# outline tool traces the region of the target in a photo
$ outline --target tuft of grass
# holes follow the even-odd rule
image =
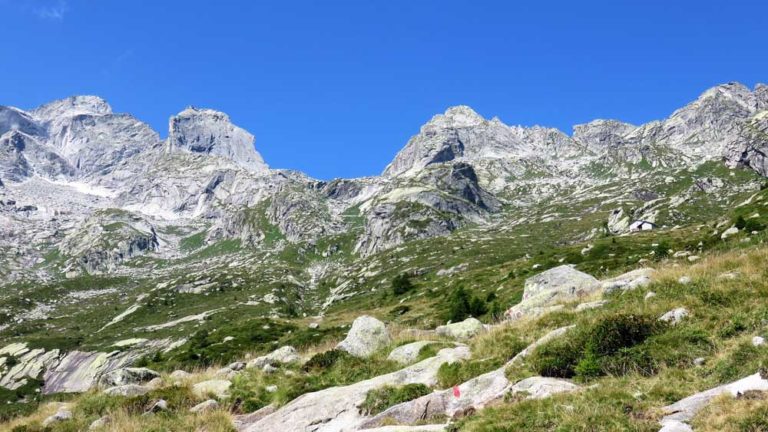
[[[369,391],[366,395],[365,401],[360,407],[360,412],[364,415],[374,415],[383,411],[392,406],[415,399],[430,393],[431,389],[427,385],[415,383],[401,386],[387,386]]]

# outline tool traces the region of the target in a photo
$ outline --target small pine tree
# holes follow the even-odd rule
[[[734,225],[737,229],[742,230],[746,227],[747,223],[743,216],[739,215],[734,221]]]
[[[448,300],[449,304],[449,315],[448,317],[450,321],[455,322],[461,321],[467,318],[470,314],[470,298],[468,293],[460,286],[453,291]]]
[[[495,320],[499,320],[502,319],[505,311],[504,307],[501,304],[498,300],[495,300],[491,303],[488,314]]]
[[[396,296],[402,295],[412,290],[414,287],[410,279],[410,275],[404,273],[394,277],[391,285],[393,294]]]
[[[656,260],[660,260],[665,258],[669,256],[669,250],[670,248],[667,242],[663,241],[660,241],[654,249],[654,257]]]
[[[486,314],[488,310],[485,302],[481,299],[475,296],[470,299],[469,306],[469,315],[476,317]]]

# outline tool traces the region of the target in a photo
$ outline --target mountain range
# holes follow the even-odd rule
[[[107,102],[95,96],[75,96],[27,111],[0,106],[0,211],[3,251],[0,270],[5,281],[116,271],[137,255],[176,260],[184,255],[183,236],[168,232],[199,233],[205,245],[232,238],[251,248],[278,248],[297,243],[328,257],[339,251],[338,237],[350,237],[351,253],[366,256],[388,250],[410,240],[446,235],[463,226],[502,226],[532,217],[525,212],[621,182],[626,186],[612,189],[610,201],[620,217],[611,216],[611,231],[624,231],[633,220],[642,219],[660,225],[677,225],[697,216],[677,210],[695,190],[724,189],[725,196],[747,185],[726,185],[728,178],[695,177],[696,186],[672,196],[653,190],[657,181],[674,186],[682,175],[708,163],[747,168],[762,176],[768,175],[765,153],[768,148],[768,86],[759,83],[753,90],[735,82],[707,89],[698,99],[672,113],[669,118],[637,126],[615,120],[598,120],[575,126],[571,136],[554,128],[509,126],[497,118],[486,120],[467,106],[452,107],[425,123],[379,176],[321,181],[291,170],[270,169],[255,148],[253,135],[233,124],[225,113],[189,107],[169,120],[168,138],[161,140],[157,132],[131,115],[114,113]],[[62,257],[55,267],[38,266],[53,249]],[[596,234],[594,228],[579,234],[582,240]]]

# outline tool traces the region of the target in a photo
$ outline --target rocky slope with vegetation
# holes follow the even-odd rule
[[[507,126],[498,119],[486,120],[467,107],[454,107],[428,121],[379,177],[319,181],[294,171],[270,169],[253,147],[254,137],[219,112],[191,107],[171,119],[167,140],[130,115],[117,114],[99,97],[74,97],[31,110],[0,107],[0,266],[3,288],[0,298],[0,417],[8,430],[381,430],[757,430],[768,425],[763,394],[764,322],[762,300],[768,196],[763,158],[768,142],[763,133],[768,91],[732,83],[712,88],[665,120],[636,126],[609,119],[576,126],[572,135],[541,127]]]

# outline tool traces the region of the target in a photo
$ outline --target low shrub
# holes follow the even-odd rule
[[[396,296],[402,295],[414,289],[414,285],[412,283],[410,279],[410,275],[404,273],[394,277],[391,284],[393,294]]]
[[[546,343],[535,350],[529,359],[529,363],[536,372],[543,376],[566,378],[578,377],[584,379],[605,375],[623,375],[633,372],[648,374],[655,373],[656,363],[645,342],[655,335],[660,334],[666,329],[666,325],[649,316],[632,314],[616,314],[601,318],[585,329],[572,331],[565,336]]]
[[[307,372],[319,369],[328,369],[337,363],[341,359],[345,357],[352,357],[350,354],[344,351],[336,349],[333,349],[328,351],[322,352],[314,355],[303,365],[303,370]]]

